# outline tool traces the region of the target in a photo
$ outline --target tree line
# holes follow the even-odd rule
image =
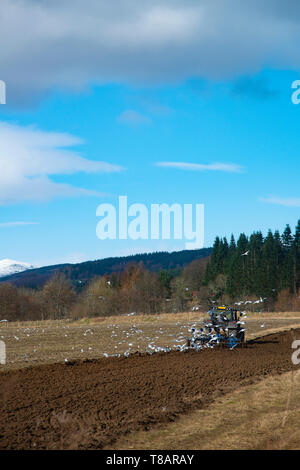
[[[146,268],[142,262],[127,265],[125,270],[94,277],[80,290],[76,289],[73,282],[66,277],[65,273],[57,272],[41,287],[34,289],[15,286],[9,283],[0,283],[0,319],[11,321],[39,320],[90,317],[144,313],[149,314],[165,312],[177,312],[191,310],[206,310],[215,302],[230,305],[238,304],[254,310],[300,311],[300,220],[293,232],[288,224],[283,233],[269,231],[265,237],[259,230],[248,237],[243,233],[235,240],[233,235],[228,243],[226,238],[216,237],[210,257],[195,259],[183,268],[164,269],[154,272]]]
[[[154,272],[150,271],[144,267],[143,263],[128,265],[124,271],[95,277],[81,290],[77,290],[71,280],[66,278],[65,273],[57,272],[42,288],[32,289],[15,286],[9,283],[0,283],[0,319],[11,321],[40,320],[92,317],[141,313],[151,314],[155,313],[184,311],[194,303],[198,302],[194,292],[201,289],[201,280],[205,273],[207,258],[203,258],[194,261],[182,269],[171,269]]]
[[[252,296],[264,299],[264,305],[269,309],[276,309],[284,304],[283,299],[294,310],[293,304],[299,304],[300,274],[300,219],[293,234],[288,224],[281,235],[278,230],[273,233],[270,229],[265,238],[261,231],[254,232],[249,238],[243,232],[236,242],[233,236],[229,242],[224,238],[216,237],[211,255],[203,281],[205,285],[223,279],[223,283],[217,295],[217,299],[224,300],[244,299]]]

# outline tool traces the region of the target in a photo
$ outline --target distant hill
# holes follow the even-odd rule
[[[122,257],[113,257],[100,260],[90,261],[74,264],[63,264],[43,267],[29,270],[0,278],[0,282],[9,282],[17,286],[36,288],[41,286],[51,278],[55,272],[61,272],[76,285],[85,285],[85,283],[94,277],[123,271],[129,264],[142,262],[145,268],[151,271],[170,270],[177,270],[182,268],[193,260],[207,257],[211,254],[212,248],[204,248],[197,250],[185,250],[173,252],[157,252],[146,254],[139,254]]]
[[[34,266],[27,263],[17,261],[8,259],[2,259],[4,260],[0,260],[0,278],[3,277],[9,276],[16,273],[22,272],[26,270],[34,268]]]

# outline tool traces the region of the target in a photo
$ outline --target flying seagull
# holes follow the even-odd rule
[[[250,252],[250,250],[247,251],[240,256],[247,256]]]

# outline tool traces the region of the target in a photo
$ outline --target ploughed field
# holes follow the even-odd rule
[[[272,375],[278,375],[296,368],[291,361],[291,344],[294,339],[300,339],[300,328],[287,331],[273,333],[260,338],[248,339],[247,347],[231,350],[218,348],[195,351],[146,354],[137,350],[127,357],[108,357],[75,359],[51,364],[31,365],[21,369],[2,369],[0,376],[0,449],[99,449],[110,446],[119,438],[132,431],[149,429],[154,426],[173,421],[181,414],[206,406],[219,396]]]
[[[74,322],[65,320],[55,321],[8,323],[0,323],[0,340],[5,342],[7,356],[6,365],[0,365],[0,373],[9,369],[17,369],[34,365],[57,363],[64,363],[65,359],[70,360],[97,359],[109,355],[122,355],[126,353],[143,352],[164,347],[175,349],[184,345],[187,338],[190,334],[189,329],[193,326],[201,326],[203,320],[208,315],[196,313],[183,313],[152,315],[118,316],[83,320],[79,322]],[[250,313],[246,319],[246,339],[251,339],[256,336],[284,329],[300,327],[300,313],[284,313],[280,314],[268,313],[254,315]]]

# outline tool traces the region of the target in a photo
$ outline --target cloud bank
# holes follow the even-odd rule
[[[0,41],[2,45],[0,59],[1,78],[7,83],[7,102],[21,105],[39,99],[50,90],[58,87],[74,90],[80,89],[92,83],[168,83],[191,77],[198,77],[210,79],[235,79],[240,76],[256,73],[264,67],[268,67],[299,70],[300,50],[298,46],[300,19],[300,5],[298,0],[225,0],[152,0],[144,3],[139,0],[54,0],[50,1],[24,0],[0,0]],[[242,93],[246,85],[240,83],[239,88]]]

